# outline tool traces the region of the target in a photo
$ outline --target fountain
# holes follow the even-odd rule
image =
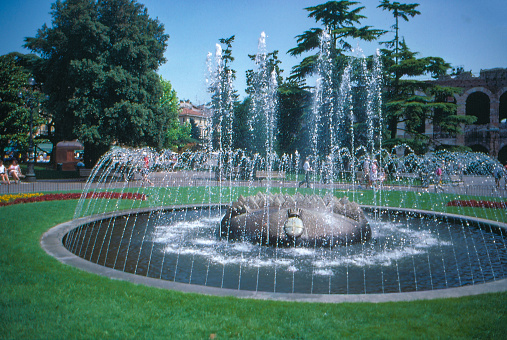
[[[257,60],[259,85],[255,92],[252,128],[261,128],[254,135],[264,135],[265,151],[251,154],[243,150],[232,150],[230,127],[232,116],[232,79],[221,63],[221,50],[217,47],[214,60],[210,54],[210,77],[208,83],[213,99],[213,123],[221,125],[219,130],[209,126],[209,140],[204,151],[181,153],[176,168],[166,152],[149,149],[113,148],[101,159],[92,172],[75,213],[75,220],[50,233],[64,247],[59,258],[66,262],[71,252],[86,261],[79,266],[111,268],[108,275],[131,274],[157,282],[184,283],[176,289],[199,287],[200,292],[222,294],[274,294],[277,299],[287,296],[325,296],[326,302],[336,295],[371,295],[392,293],[452,291],[456,288],[500,286],[501,291],[506,289],[507,263],[507,235],[505,223],[500,223],[505,213],[505,192],[494,187],[491,171],[497,162],[484,154],[472,153],[439,152],[416,156],[406,144],[389,151],[381,149],[380,76],[378,57],[371,71],[367,69],[364,58],[355,58],[341,75],[330,74],[324,36],[311,124],[313,128],[308,155],[315,170],[311,188],[298,188],[298,182],[303,176],[299,154],[278,156],[273,150],[275,119],[271,99],[277,84],[265,65],[265,35],[261,35]],[[130,201],[111,199],[84,199],[92,191],[134,192],[146,195],[147,201]],[[484,219],[484,208],[477,217],[463,202],[488,198],[504,209],[488,209],[489,220]],[[378,175],[370,189],[362,177],[364,165],[378,160]],[[363,108],[353,108],[351,97],[361,91],[367,100]],[[363,138],[353,131],[357,118],[366,121],[367,127]],[[266,180],[255,179],[259,169],[270,174],[283,173],[281,177],[267,176]],[[436,167],[444,165],[442,183],[434,175]],[[148,183],[142,174],[145,167],[145,156],[149,162]],[[50,238],[45,234],[43,244]]]
[[[347,245],[369,241],[371,237],[371,230],[362,210],[357,203],[349,202],[345,196],[340,200],[329,194],[322,198],[316,194],[308,196],[283,194],[273,195],[265,195],[260,192],[256,196],[240,197],[228,209],[221,223],[221,236],[229,240],[248,240],[257,244],[288,246],[314,246],[331,248],[337,245]]]

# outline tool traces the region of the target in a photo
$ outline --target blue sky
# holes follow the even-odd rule
[[[159,69],[159,73],[172,83],[180,99],[188,99],[197,104],[207,101],[208,96],[204,87],[206,54],[213,51],[219,39],[236,35],[232,53],[236,59],[232,65],[237,72],[235,87],[243,97],[245,85],[245,71],[254,67],[247,54],[256,54],[258,39],[262,31],[267,34],[267,51],[278,50],[285,76],[289,75],[291,67],[302,59],[286,55],[287,50],[296,46],[296,36],[317,25],[303,8],[320,4],[326,1],[293,0],[184,0],[180,1],[140,0],[148,9],[149,15],[161,21],[170,37],[165,55],[167,62]],[[400,21],[400,34],[404,37],[411,50],[419,52],[419,56],[438,56],[455,66],[461,66],[477,75],[480,70],[507,66],[507,0],[419,0],[406,3],[420,3],[418,10],[422,13],[408,22]],[[15,51],[29,53],[22,47],[25,37],[36,35],[37,30],[45,23],[51,26],[50,6],[56,0],[0,0],[0,55]],[[379,0],[365,0],[360,4],[366,7],[362,14],[367,17],[360,24],[388,30],[395,22],[391,13],[376,8]],[[354,46],[359,45],[366,55],[373,53],[378,47],[377,43],[352,42]],[[391,40],[393,35],[388,35],[384,40]]]

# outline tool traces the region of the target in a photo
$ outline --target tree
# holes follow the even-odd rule
[[[28,69],[23,66],[22,59],[19,55],[12,53],[6,55],[0,56],[0,157],[2,157],[6,147],[13,146],[26,150],[28,146],[30,123],[30,109],[32,111],[34,122],[34,128],[44,121],[39,114],[40,110],[40,104],[43,100],[40,89],[28,87],[28,79],[31,73]],[[35,134],[35,128],[32,132]]]
[[[170,82],[160,77],[160,82],[162,89],[162,93],[160,100],[161,114],[168,118],[168,125],[159,127],[161,129],[160,133],[164,134],[164,147],[169,148],[173,148],[178,147],[178,141],[180,139],[182,133],[178,117],[180,109],[176,91],[172,87]]]
[[[191,128],[190,135],[191,138],[196,141],[199,142],[201,141],[201,132],[199,127],[193,118],[191,118],[190,121]]]
[[[407,21],[409,16],[413,17],[420,13],[414,9],[419,5],[413,4],[406,5],[395,2],[391,4],[384,0],[379,7],[393,12],[396,22],[394,26],[395,30],[395,37],[393,41],[382,42],[387,48],[381,50],[385,72],[384,118],[387,122],[387,138],[384,142],[384,146],[392,146],[402,143],[409,144],[417,153],[425,153],[430,145],[429,141],[432,137],[425,134],[425,125],[427,121],[432,121],[433,125],[445,132],[455,133],[460,131],[459,124],[472,122],[470,117],[456,115],[456,105],[445,100],[461,90],[456,88],[438,86],[430,82],[418,80],[414,77],[429,76],[436,78],[445,75],[451,66],[440,57],[429,57],[417,58],[417,52],[411,52],[404,39],[399,40],[399,33],[398,18],[400,17]],[[404,131],[410,138],[403,138],[397,135],[400,126],[404,126]]]
[[[294,80],[287,80],[279,86],[278,90],[279,100],[279,132],[277,140],[277,148],[280,153],[292,154],[296,151],[303,152],[305,155],[309,153],[309,150],[305,150],[305,141],[309,139],[309,128],[308,119],[305,118],[309,111],[311,100],[311,93]]]
[[[401,18],[408,22],[408,16],[413,17],[422,13],[415,9],[420,5],[418,4],[402,4],[398,2],[394,2],[392,3],[388,0],[382,0],[380,5],[377,6],[377,8],[381,8],[388,11],[392,12],[395,19],[395,23],[392,27],[394,28],[395,32],[395,36],[393,41],[384,42],[389,46],[395,48],[395,63],[398,64],[399,40],[399,18]]]
[[[158,20],[150,18],[146,9],[134,0],[58,0],[52,7],[52,27],[43,26],[34,38],[26,38],[26,47],[41,55],[44,60],[43,70],[46,77],[44,89],[49,95],[48,108],[53,114],[56,136],[63,140],[78,138],[85,144],[85,163],[91,167],[106,149],[113,144],[132,146],[148,145],[161,148],[165,138],[165,131],[171,120],[160,107],[161,85],[156,70],[165,60],[163,55],[168,37],[164,32],[163,26]]]
[[[168,129],[166,136],[167,142],[171,149],[176,149],[180,152],[187,144],[197,142],[191,138],[191,123],[185,123],[183,124],[179,124],[174,128]]]
[[[254,151],[250,142],[250,130],[248,126],[249,114],[250,109],[251,105],[251,97],[247,96],[242,102],[238,102],[234,107],[233,135],[233,149],[240,149],[251,152]]]
[[[302,54],[319,48],[322,33],[325,32],[330,35],[331,43],[331,59],[337,59],[343,55],[343,52],[350,51],[353,46],[346,40],[349,38],[357,38],[368,41],[375,40],[385,32],[381,30],[373,29],[370,26],[356,27],[365,16],[359,14],[365,7],[359,7],[352,9],[349,8],[360,3],[352,1],[330,1],[320,5],[304,8],[310,12],[308,16],[315,19],[315,21],[322,24],[325,28],[313,28],[296,37],[298,45],[294,48],[290,49],[288,53],[294,56],[298,56]],[[291,78],[304,79],[306,76],[314,73],[318,55],[311,55],[304,58],[300,64],[293,67]]]
[[[275,143],[278,126],[278,95],[277,90],[278,86],[283,80],[281,73],[283,72],[278,65],[282,62],[278,58],[278,49],[270,53],[266,53],[265,48],[261,48],[257,55],[249,55],[250,59],[256,63],[256,70],[249,70],[246,72],[247,80],[247,87],[246,91],[250,97],[249,116],[247,122],[248,128],[250,132],[248,140],[249,142],[249,148],[252,152],[266,155],[267,151],[271,150],[275,151]]]
[[[340,86],[345,69],[352,59],[344,54],[352,49],[349,39],[375,40],[385,32],[381,30],[373,29],[369,26],[359,27],[361,20],[366,18],[361,13],[364,7],[355,7],[360,2],[346,1],[330,1],[321,5],[305,8],[316,22],[321,24],[324,28],[313,28],[296,37],[298,45],[287,52],[296,56],[317,49],[319,53],[305,57],[302,62],[293,68],[290,80],[295,80],[305,89],[304,78],[310,75],[315,75],[317,84],[314,91],[314,101],[318,104],[313,111],[307,118],[307,126],[304,130],[308,137],[308,141],[312,146],[311,153],[318,153],[321,157],[336,151],[338,142],[343,144],[348,141],[338,139],[347,135],[342,133],[343,127],[352,124],[350,121],[347,125],[348,116],[343,116],[342,111],[343,102],[340,98]],[[304,154],[309,151],[299,149]]]

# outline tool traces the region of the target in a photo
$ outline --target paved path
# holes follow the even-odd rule
[[[502,180],[500,188],[496,188],[493,177],[469,176],[463,176],[463,182],[451,184],[445,184],[440,188],[435,188],[434,184],[426,188],[418,186],[409,186],[387,185],[383,186],[384,190],[390,190],[424,192],[442,192],[450,194],[473,195],[507,198],[507,189]],[[214,179],[214,174],[209,172],[189,171],[178,171],[174,172],[161,172],[151,173],[149,179],[153,181],[155,186],[163,187],[182,186],[245,186],[264,187],[268,186],[268,181],[225,181],[219,182]],[[50,192],[83,191],[86,185],[86,179],[40,180],[32,183],[22,182],[18,184],[0,185],[0,194],[40,192]],[[114,188],[137,187],[149,185],[138,178],[129,182],[122,181],[105,183],[90,183],[91,188],[98,190],[105,190]],[[276,180],[271,182],[271,187],[298,188],[298,181]],[[337,183],[332,186],[338,190],[362,190],[367,189],[359,184],[354,185],[341,183]],[[330,188],[329,184],[314,183],[312,187],[316,189]]]

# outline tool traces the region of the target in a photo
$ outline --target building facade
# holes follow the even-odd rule
[[[189,100],[185,101],[180,101],[180,107],[179,120],[182,125],[186,123],[190,124],[192,119],[195,125],[199,128],[201,141],[206,138],[207,131],[206,127],[209,116],[209,110],[204,106],[196,106],[192,104]]]
[[[463,91],[459,94],[446,100],[457,104],[457,115],[471,115],[477,117],[475,124],[463,126],[461,134],[452,135],[443,133],[437,127],[432,125],[431,121],[427,121],[424,133],[437,144],[464,146],[470,147],[474,151],[483,152],[497,159],[504,164],[507,164],[507,68],[494,68],[496,69],[481,70],[479,76],[474,76],[469,72],[463,72],[455,76],[447,76],[434,81],[437,85],[461,88]]]

